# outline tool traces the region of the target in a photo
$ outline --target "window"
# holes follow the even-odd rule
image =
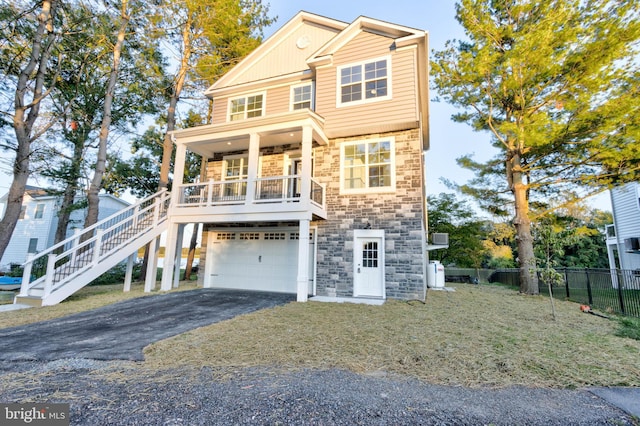
[[[258,94],[249,96],[232,99],[230,100],[229,111],[229,121],[234,121],[246,119],[248,118],[259,117],[263,115],[263,102],[264,94]]]
[[[38,240],[37,238],[30,238],[29,241],[28,249],[28,253],[35,253],[37,252],[37,248]]]
[[[23,220],[25,218],[26,210],[26,206],[22,204],[21,209],[19,216],[19,220]]]
[[[362,266],[365,268],[378,268],[378,242],[366,242],[363,244],[362,255]]]
[[[264,234],[264,239],[267,240],[285,240],[286,238],[286,234],[284,233],[272,232],[268,232]]]
[[[305,85],[296,86],[292,87],[291,94],[291,110],[298,110],[307,108],[309,109],[313,109],[313,104],[312,100],[313,96],[313,88],[312,84],[303,84]]]
[[[341,190],[345,192],[387,192],[395,189],[395,175],[394,138],[346,143],[341,146]]]
[[[240,233],[240,240],[258,240],[260,239],[260,235],[259,233],[243,232],[245,233]]]
[[[42,219],[43,217],[43,216],[45,205],[40,203],[36,205],[36,211],[35,209],[34,219]]]
[[[235,240],[235,233],[217,233],[216,238],[218,240]]]
[[[244,197],[246,194],[246,180],[248,176],[248,158],[243,156],[236,156],[232,157],[228,157],[224,159],[224,167],[223,180],[229,182],[224,184],[224,197]]]
[[[377,60],[338,68],[338,73],[340,80],[338,98],[338,106],[346,104],[360,103],[375,100],[389,99],[390,95],[389,72],[388,66],[389,62],[388,58],[383,58]]]

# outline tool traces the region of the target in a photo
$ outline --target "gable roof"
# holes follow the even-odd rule
[[[308,61],[310,65],[324,63],[337,51],[363,31],[367,31],[394,39],[395,48],[403,47],[412,43],[418,43],[426,37],[427,32],[425,31],[394,24],[364,16],[360,16],[347,27],[315,53]]]
[[[270,78],[292,75],[299,78],[309,69],[307,59],[319,48],[325,44],[348,26],[345,22],[306,12],[300,11],[252,52],[213,84],[204,94],[209,95],[227,87],[235,87],[247,83],[266,80]]]

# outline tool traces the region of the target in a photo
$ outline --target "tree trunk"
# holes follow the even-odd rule
[[[167,126],[163,144],[163,150],[158,191],[168,187],[170,167],[173,150],[173,141],[169,133],[175,129],[176,119],[176,108],[184,86],[188,70],[192,52],[191,43],[191,15],[189,14],[187,21],[184,25],[182,30],[183,42],[183,52],[180,65],[173,88],[167,113]],[[181,181],[176,184],[181,184]]]
[[[58,1],[52,0],[44,0],[42,4],[42,10],[38,18],[38,27],[35,33],[29,62],[21,72],[18,78],[14,100],[15,112],[13,119],[13,125],[16,136],[17,146],[13,169],[13,180],[10,186],[3,218],[0,222],[0,259],[1,259],[11,238],[19,217],[29,174],[33,125],[38,117],[40,104],[42,100],[45,75],[54,40],[54,36],[46,40],[47,33],[53,33],[53,22]],[[33,98],[30,103],[25,102],[26,94],[32,84],[33,86]],[[28,83],[36,69],[38,70],[34,82]]]
[[[199,230],[200,224],[196,222],[194,225],[189,247],[187,261],[186,261],[184,277],[182,279],[186,281],[190,279],[192,272],[192,267],[195,255],[195,251],[197,244],[197,238]]]
[[[77,137],[73,135],[74,141],[74,150],[70,168],[66,182],[66,187],[63,195],[63,199],[58,216],[58,222],[55,235],[55,244],[66,238],[67,230],[71,213],[74,209],[74,204],[78,189],[78,181],[80,177],[82,157],[84,149],[84,138],[74,139]]]
[[[118,31],[117,40],[113,50],[113,63],[108,84],[105,95],[104,108],[103,116],[99,138],[99,145],[94,175],[87,193],[88,206],[84,226],[86,228],[96,223],[98,219],[99,209],[99,193],[102,187],[102,181],[106,166],[107,148],[107,144],[111,122],[112,106],[119,70],[121,54],[130,17],[127,11],[127,3],[125,0],[122,5],[121,20],[121,24]]]
[[[515,203],[515,216],[513,222],[516,229],[516,236],[518,247],[518,253],[520,284],[520,292],[525,294],[534,295],[539,293],[539,287],[536,269],[536,261],[533,248],[533,239],[531,233],[531,222],[529,216],[529,209],[527,191],[527,186],[523,181],[523,176],[520,170],[520,156],[515,154],[510,161],[511,165],[507,168],[510,175],[511,188],[514,195]]]

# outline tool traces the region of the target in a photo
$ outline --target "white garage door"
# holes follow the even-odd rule
[[[207,251],[205,273],[205,286],[209,287],[296,293],[297,289],[297,279],[298,233],[294,231],[225,231],[210,232]],[[314,262],[310,262],[310,290],[312,290],[313,266]],[[314,252],[312,244],[310,250],[310,259],[313,259]]]

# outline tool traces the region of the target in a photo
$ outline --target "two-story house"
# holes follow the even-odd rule
[[[176,154],[162,286],[165,290],[176,284],[171,261],[179,250],[183,225],[196,222],[204,224],[199,279],[204,287],[243,289],[296,293],[299,302],[311,295],[334,297],[424,299],[426,290],[426,225],[424,155],[429,143],[428,112],[428,43],[427,32],[366,17],[347,23],[301,11],[205,92],[214,102],[212,124],[172,132]],[[202,156],[207,172],[198,184],[176,184],[182,182],[186,151]]]
[[[58,223],[58,213],[61,201],[60,197],[49,194],[45,189],[28,185],[25,192],[20,215],[10,241],[0,261],[0,270],[6,270],[12,265],[20,265],[24,263],[28,254],[34,254],[42,251],[54,244],[55,234]],[[101,194],[99,204],[99,220],[107,217],[128,206],[128,202],[107,194]],[[71,236],[76,230],[83,227],[86,208],[72,211],[67,231],[67,236]],[[0,205],[6,205],[8,193],[0,198]]]
[[[611,189],[610,194],[614,220],[614,224],[607,226],[607,245],[610,269],[636,270],[640,270],[640,183],[636,182],[631,183]]]

